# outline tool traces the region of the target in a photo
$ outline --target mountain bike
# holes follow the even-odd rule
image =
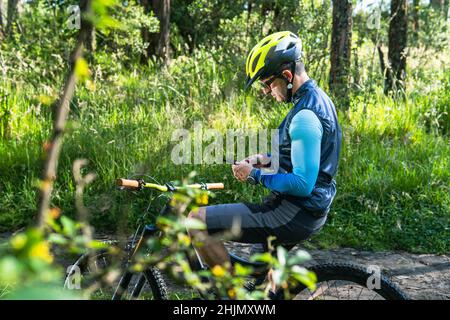
[[[376,300],[380,299],[393,300],[404,300],[410,298],[403,292],[383,274],[375,274],[369,269],[361,265],[335,262],[337,263],[319,263],[306,267],[317,275],[316,289],[312,292],[304,284],[299,283],[289,288],[289,297],[295,300]],[[143,215],[140,223],[130,242],[126,245],[125,252],[127,253],[121,264],[122,275],[115,281],[99,288],[94,298],[119,300],[126,299],[169,299],[169,294],[166,283],[160,270],[153,266],[138,272],[128,269],[135,255],[145,248],[144,244],[153,237],[159,237],[162,233],[155,224],[145,224],[145,217],[148,210]],[[117,185],[121,190],[125,189],[139,191],[148,188],[169,195],[165,203],[160,211],[160,215],[167,215],[171,209],[169,202],[173,193],[190,188],[206,190],[223,189],[223,183],[200,183],[175,187],[171,182],[164,185],[146,182],[141,179],[117,179]],[[86,254],[81,256],[67,271],[64,287],[69,287],[78,273],[83,287],[89,285],[90,274],[107,269],[113,263],[110,252],[105,251],[97,253],[93,258]],[[268,281],[269,268],[266,263],[251,261],[233,253],[228,252],[232,266],[238,263],[244,266],[251,267],[253,271],[248,282],[245,286],[248,291],[254,290]],[[268,299],[276,300],[285,299],[285,290],[279,289],[274,292],[269,291]],[[189,261],[193,270],[200,270],[205,267],[197,254],[195,261]],[[287,244],[283,246],[290,251],[295,245]],[[263,250],[268,251],[267,245],[263,244]],[[370,282],[376,277],[374,285]]]

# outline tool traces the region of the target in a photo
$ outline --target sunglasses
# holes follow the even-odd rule
[[[279,76],[272,76],[272,77],[265,81],[260,81],[261,85],[266,88],[269,89],[270,89],[271,85],[278,77]]]
[[[281,73],[273,76],[267,80],[265,81],[260,81],[261,85],[267,90],[271,91],[271,84],[277,79],[283,79]]]

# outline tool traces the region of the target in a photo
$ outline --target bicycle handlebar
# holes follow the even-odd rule
[[[224,189],[224,184],[222,183],[205,183],[206,187],[207,190],[216,189]],[[188,185],[185,187],[189,188],[193,188],[200,189],[204,186],[201,184],[195,184],[191,185]]]
[[[136,188],[136,189],[140,187],[140,183],[138,180],[122,179],[117,179],[116,181],[116,185],[128,188]]]
[[[122,187],[132,189],[151,188],[156,189],[163,192],[181,190],[189,188],[196,189],[203,189],[207,190],[218,189],[223,189],[225,184],[221,183],[200,183],[182,186],[179,187],[168,184],[164,185],[160,185],[151,183],[146,183],[142,180],[138,180],[124,179],[116,179],[116,185]]]

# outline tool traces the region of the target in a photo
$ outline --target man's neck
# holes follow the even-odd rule
[[[294,95],[297,91],[304,83],[310,79],[306,72],[302,72],[299,76],[296,75],[294,79],[292,94]]]

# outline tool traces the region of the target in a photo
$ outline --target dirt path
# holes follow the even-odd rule
[[[380,267],[382,273],[386,275],[413,299],[423,299],[450,300],[450,255],[420,254],[412,254],[407,252],[397,251],[374,252],[368,251],[362,251],[350,248],[337,248],[339,249],[319,250],[307,250],[311,255],[313,260],[309,262],[341,262],[354,263],[364,265],[375,265]],[[226,244],[228,249],[244,257],[248,257],[250,248],[248,244],[243,244],[230,242]],[[189,294],[190,288],[177,285],[170,282],[169,286],[172,292],[182,292]],[[59,257],[60,263],[69,265],[72,261]],[[4,241],[8,238],[9,234],[0,234],[0,239]],[[301,248],[297,247],[290,251]]]
[[[382,252],[359,251],[351,248],[340,248],[329,250],[307,250],[311,255],[313,259],[311,262],[342,262],[379,266],[381,272],[390,278],[413,299],[421,299],[450,300],[450,255],[414,254],[399,251],[395,252],[390,251]],[[228,245],[229,250],[248,256],[250,246],[236,243]],[[301,247],[297,247],[291,250],[299,249]]]

